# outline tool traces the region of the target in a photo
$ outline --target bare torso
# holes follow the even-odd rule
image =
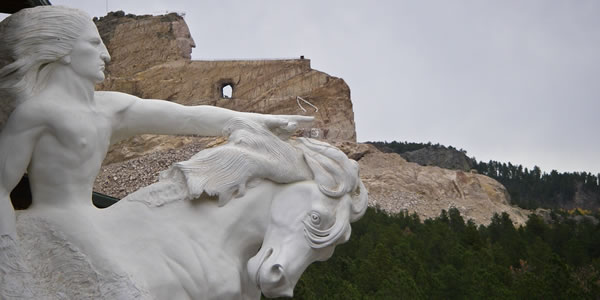
[[[109,146],[112,133],[111,117],[105,106],[93,104],[91,105],[75,101],[68,101],[71,105],[66,106],[50,99],[37,98],[28,101],[39,101],[30,106],[45,124],[34,147],[28,171],[30,177],[33,200],[31,210],[40,207],[82,205],[90,206],[93,185]]]

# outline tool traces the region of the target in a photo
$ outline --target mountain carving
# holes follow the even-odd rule
[[[192,60],[190,54],[195,44],[182,17],[174,13],[162,16],[144,16],[126,15],[122,12],[115,12],[95,20],[101,35],[111,55],[112,60],[107,67],[107,79],[97,86],[97,90],[121,91],[147,99],[163,99],[186,105],[211,105],[249,112],[277,114],[295,114],[315,116],[316,120],[311,128],[303,128],[300,134],[331,140],[356,141],[355,125],[349,86],[343,80],[311,68],[309,59],[210,61]],[[157,150],[169,149],[194,141],[193,137],[185,139],[144,135],[121,143],[109,151],[105,164],[141,156],[151,151],[155,144]],[[234,89],[231,97],[226,97],[221,89],[228,84]]]

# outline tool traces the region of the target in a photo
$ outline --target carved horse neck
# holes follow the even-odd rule
[[[257,186],[248,189],[243,197],[233,199],[224,206],[218,207],[216,199],[209,199],[181,200],[158,207],[149,207],[141,208],[137,201],[128,201],[124,203],[119,203],[108,209],[106,222],[111,223],[110,219],[122,221],[127,216],[119,216],[122,212],[139,213],[144,210],[148,221],[144,227],[149,230],[163,231],[165,226],[172,228],[185,236],[186,240],[194,241],[226,253],[232,257],[239,257],[242,261],[246,261],[256,253],[261,245],[270,219],[271,205],[278,193],[285,189],[286,185],[278,184],[263,179]],[[123,206],[136,206],[129,209],[123,209]],[[129,226],[134,228],[138,226]]]
[[[215,201],[210,201],[209,205],[197,207],[193,201],[187,201],[189,206],[193,209],[202,210],[206,208],[206,210],[193,215],[198,225],[193,224],[192,221],[186,224],[195,235],[191,238],[197,241],[203,241],[209,238],[217,238],[215,247],[222,249],[233,257],[238,257],[245,262],[256,254],[263,241],[271,215],[271,203],[276,200],[276,196],[281,190],[285,189],[286,185],[276,184],[270,181],[264,180],[258,186],[248,189],[245,195],[239,198],[233,199],[224,206],[218,207]]]

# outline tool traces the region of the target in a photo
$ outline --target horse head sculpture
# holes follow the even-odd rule
[[[344,153],[328,144],[308,139],[299,139],[297,146],[303,151],[306,162],[314,175],[314,181],[305,181],[293,184],[277,195],[272,205],[268,228],[260,252],[247,262],[249,275],[265,295],[269,297],[285,296],[292,297],[293,288],[308,265],[315,261],[324,261],[333,255],[335,246],[348,241],[351,231],[350,222],[354,222],[364,214],[367,204],[367,192],[358,176],[358,163],[348,159]]]
[[[350,159],[340,150],[326,143],[306,138],[283,141],[261,127],[243,120],[236,119],[226,126],[226,134],[230,136],[229,146],[218,147],[201,152],[187,162],[178,163],[161,175],[162,179],[184,176],[190,193],[185,197],[193,198],[205,193],[219,196],[219,205],[224,205],[233,198],[243,196],[252,179],[262,178],[288,185],[275,195],[271,206],[267,229],[259,252],[248,261],[248,275],[253,283],[268,297],[292,296],[294,288],[301,275],[312,262],[326,260],[332,255],[336,245],[346,242],[351,234],[350,223],[359,219],[367,211],[368,193],[360,179],[358,162]]]

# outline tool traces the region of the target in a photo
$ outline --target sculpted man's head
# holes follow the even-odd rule
[[[58,6],[41,6],[22,10],[8,17],[0,23],[0,89],[0,93],[18,102],[22,102],[43,89],[46,81],[51,75],[57,64],[70,65],[76,75],[98,82],[104,79],[103,69],[105,64],[110,58],[89,15],[82,11],[76,9]]]

